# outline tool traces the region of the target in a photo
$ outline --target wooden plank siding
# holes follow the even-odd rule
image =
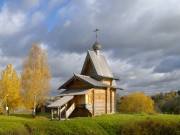
[[[116,110],[116,96],[115,98],[116,94],[116,91],[114,90],[112,90],[112,113],[115,113],[116,112],[115,108]]]
[[[112,90],[110,88],[110,113],[112,113]]]
[[[107,89],[105,92],[105,112],[107,115]]]
[[[105,97],[106,90],[102,89],[94,89],[94,115],[99,115],[107,113],[106,112],[106,110],[105,107],[106,109],[105,105],[106,95]]]
[[[107,88],[107,114],[111,113],[110,112],[110,88]]]
[[[92,113],[93,108],[93,90],[89,91],[85,96],[85,101],[86,107],[92,114],[93,112]]]
[[[93,90],[89,91],[85,96],[85,103],[87,104],[91,104],[92,106],[93,100]]]
[[[77,105],[81,105],[85,104],[85,95],[77,95],[79,96],[75,96],[76,104]]]
[[[110,85],[112,84],[112,79],[109,79],[105,78],[101,80],[102,83]]]
[[[95,108],[94,110],[94,103],[95,105],[94,101],[95,103],[94,94],[94,90],[92,90],[92,97],[93,95],[92,100],[93,104],[92,105],[92,114],[94,117],[95,114],[95,110],[94,112]]]

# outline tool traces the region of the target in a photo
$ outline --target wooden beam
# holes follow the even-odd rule
[[[95,97],[94,92],[94,88],[92,91],[92,102],[93,100],[92,109],[92,116],[94,116],[94,105],[95,107],[94,103],[95,105],[94,99],[95,101],[95,98],[94,95]]]
[[[58,113],[58,117],[60,112],[59,110],[59,106],[57,109]]]
[[[110,88],[110,113],[112,113],[112,90]]]
[[[51,108],[51,120],[55,119],[53,117],[53,108]]]
[[[61,120],[61,105],[59,108],[59,120]]]
[[[67,118],[67,102],[65,105],[65,121]]]
[[[107,93],[108,87],[105,92],[105,112],[107,115]]]
[[[116,107],[117,103],[116,105],[117,102],[116,97],[117,99],[116,94],[116,89],[113,89],[113,91],[114,95],[113,93],[114,97],[113,101],[114,103],[114,108],[113,112],[116,113]]]

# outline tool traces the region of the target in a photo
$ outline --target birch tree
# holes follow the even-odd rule
[[[22,97],[21,97],[22,95],[21,90],[20,79],[17,75],[17,73],[15,69],[14,70],[11,64],[8,66],[6,66],[6,69],[2,71],[2,73],[0,83],[0,96],[2,103],[6,110],[6,113],[9,113],[9,110],[13,110],[18,107],[22,105]]]
[[[25,59],[23,63],[23,70],[21,79],[22,81],[22,86],[24,94],[24,103],[27,109],[33,109],[33,114],[35,117],[36,111],[36,107],[40,107],[43,103],[47,97],[50,91],[50,82],[51,74],[50,69],[47,64],[46,55],[46,51],[41,49],[39,45],[35,44],[36,45],[33,45],[30,51],[28,58]]]

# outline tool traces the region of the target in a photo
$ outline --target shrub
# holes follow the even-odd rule
[[[180,125],[176,123],[164,121],[160,121],[157,119],[147,119],[143,121],[134,122],[132,123],[128,123],[124,125],[123,126],[121,131],[121,135],[142,135],[140,134],[145,135],[178,135],[178,132]]]
[[[143,93],[141,93],[137,92],[139,93],[134,93],[124,97],[123,98],[120,105],[120,111],[127,113],[153,113],[155,112],[154,107],[154,102],[151,98],[147,96]]]

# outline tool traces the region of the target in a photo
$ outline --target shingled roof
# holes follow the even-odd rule
[[[75,97],[73,96],[65,96],[63,97],[49,105],[46,107],[52,108],[56,108],[61,106],[65,104],[69,101]]]
[[[99,56],[97,56],[97,54],[93,51],[89,51],[88,49],[86,59],[83,66],[81,73],[81,74],[85,74],[84,73],[86,70],[86,68],[88,60],[90,60],[92,64],[97,76],[102,77],[115,79],[117,80],[113,75],[111,70],[108,66],[107,62],[104,56],[99,54]]]

